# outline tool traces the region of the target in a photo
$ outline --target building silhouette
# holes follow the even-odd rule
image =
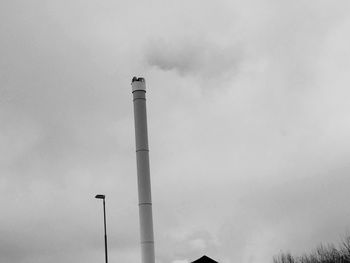
[[[218,262],[212,259],[205,255],[200,258],[192,262],[193,263],[218,263]]]

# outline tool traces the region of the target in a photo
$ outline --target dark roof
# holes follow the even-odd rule
[[[218,263],[218,262],[210,258],[205,255],[200,258],[192,262],[193,263]]]

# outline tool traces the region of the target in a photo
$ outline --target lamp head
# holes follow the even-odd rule
[[[103,195],[99,194],[95,196],[95,198],[100,199],[105,199],[105,195]]]

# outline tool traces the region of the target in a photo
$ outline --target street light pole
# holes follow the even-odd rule
[[[105,200],[105,195],[96,195],[95,198],[99,199],[103,199],[103,203],[104,219],[104,233],[105,249],[105,262],[108,263],[108,259],[107,244],[107,239],[106,222],[106,217]]]

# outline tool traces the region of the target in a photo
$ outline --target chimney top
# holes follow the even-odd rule
[[[132,88],[132,92],[137,91],[142,91],[146,92],[146,90],[145,79],[142,77],[137,78],[135,75],[132,80],[132,84],[131,82]]]
[[[135,75],[132,80],[132,82],[138,81],[145,82],[145,79],[142,77],[137,78]]]

